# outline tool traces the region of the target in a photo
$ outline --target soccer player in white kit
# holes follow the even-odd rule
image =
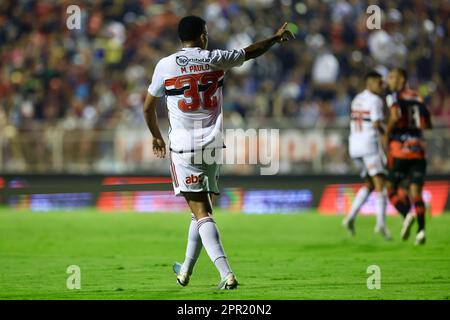
[[[208,42],[208,33],[205,21],[199,17],[188,16],[181,19],[178,26],[178,34],[182,44],[181,50],[160,60],[155,68],[144,104],[144,112],[147,124],[153,137],[153,151],[159,158],[165,158],[166,147],[157,122],[156,107],[157,98],[165,96],[168,110],[170,127],[169,134],[170,169],[172,177],[174,190],[177,196],[184,196],[192,212],[192,220],[190,224],[184,263],[175,263],[173,269],[176,274],[178,285],[187,286],[195,264],[203,247],[218,270],[221,278],[218,289],[235,289],[238,283],[230,267],[221,242],[219,232],[212,215],[211,193],[218,194],[219,161],[211,161],[216,153],[220,153],[224,145],[222,122],[222,90],[225,72],[233,67],[242,65],[244,61],[258,57],[271,48],[275,44],[295,38],[287,28],[287,22],[271,37],[239,50],[207,50]],[[207,162],[203,155],[207,154],[210,156]]]
[[[365,79],[366,89],[357,95],[356,95],[351,104],[351,115],[349,145],[349,153],[354,162],[361,170],[361,177],[365,179],[365,185],[359,189],[352,204],[351,211],[344,220],[343,224],[352,236],[355,232],[354,227],[355,218],[361,206],[366,202],[371,192],[375,192],[375,205],[377,224],[376,222],[375,232],[379,233],[386,239],[390,239],[390,233],[386,227],[385,221],[387,202],[387,196],[384,192],[384,184],[386,172],[385,167],[386,160],[381,143],[380,137],[384,132],[384,122],[383,101],[380,96],[383,92],[383,84],[382,77],[378,72],[372,71],[367,74]]]

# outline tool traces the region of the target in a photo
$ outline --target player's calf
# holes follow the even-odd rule
[[[419,232],[425,229],[425,205],[422,196],[416,196],[414,199],[414,203],[415,209],[418,225],[418,232]]]
[[[401,215],[405,218],[409,212],[411,208],[411,202],[407,194],[403,193],[404,192],[399,192],[396,190],[391,190],[393,191],[388,191],[388,196],[391,203]]]

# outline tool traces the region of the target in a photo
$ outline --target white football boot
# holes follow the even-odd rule
[[[230,272],[221,280],[218,286],[218,289],[224,290],[228,290],[235,289],[238,285],[237,279],[236,278],[234,274]]]
[[[342,224],[347,230],[350,235],[353,236],[355,235],[354,220],[345,218],[342,223]]]
[[[421,231],[417,233],[415,241],[415,245],[421,245],[425,244],[426,239],[425,232],[426,231],[422,230]]]
[[[178,284],[182,286],[187,286],[189,282],[190,278],[190,274],[181,272],[181,269],[182,265],[176,261],[173,265],[173,270],[176,275],[177,281]]]
[[[374,232],[379,234],[386,240],[390,240],[392,239],[390,231],[388,230],[386,226],[376,226]]]
[[[402,240],[406,240],[409,238],[411,227],[415,219],[415,215],[412,213],[408,213],[404,220],[400,235],[402,239]]]

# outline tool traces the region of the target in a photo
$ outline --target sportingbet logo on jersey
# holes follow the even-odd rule
[[[182,55],[176,57],[176,62],[179,66],[183,67],[190,63],[195,63],[206,64],[210,63],[211,59],[207,58],[189,58],[184,55]],[[209,69],[209,64],[208,67]]]
[[[212,68],[210,67],[209,63],[211,59],[205,58],[189,58],[185,56],[177,56],[176,59],[176,63],[181,67],[180,70],[182,74],[187,73],[199,72],[208,71]],[[188,66],[191,62],[196,64],[192,64]]]

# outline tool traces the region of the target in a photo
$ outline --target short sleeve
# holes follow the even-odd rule
[[[394,92],[395,93],[391,93],[386,96],[386,103],[388,108],[390,108],[398,103],[397,94]]]
[[[245,49],[240,49],[238,50],[212,50],[210,53],[210,60],[211,58],[210,64],[218,68],[226,70],[234,67],[241,66],[245,61]]]
[[[148,93],[155,97],[162,97],[164,94],[164,81],[163,76],[161,70],[161,63],[159,62],[155,67],[151,83],[148,88]]]
[[[377,97],[373,102],[373,107],[372,105],[370,116],[371,122],[379,121],[384,119],[383,106],[383,102],[381,98]]]

